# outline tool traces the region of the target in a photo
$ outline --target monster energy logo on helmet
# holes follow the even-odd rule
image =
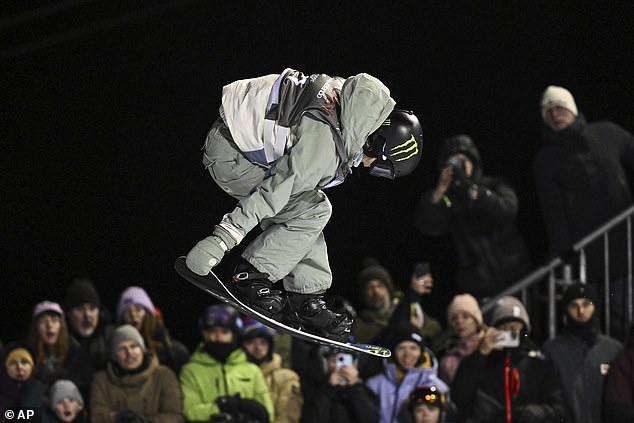
[[[407,160],[415,156],[417,156],[419,151],[418,144],[413,134],[412,134],[410,138],[404,143],[396,146],[390,149],[390,156],[393,157],[402,156],[394,160],[399,161]]]
[[[414,171],[420,160],[422,153],[422,146],[423,138],[421,125],[417,117],[410,111],[394,109],[378,129],[369,136],[364,146],[364,152],[367,156],[376,158],[370,169],[371,175],[393,179],[397,177],[407,175]]]

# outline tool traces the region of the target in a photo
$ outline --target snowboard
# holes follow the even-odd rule
[[[278,331],[312,343],[340,348],[346,350],[367,354],[374,356],[386,358],[391,356],[391,351],[387,348],[375,345],[367,344],[361,344],[346,342],[342,342],[330,339],[305,331],[289,326],[281,322],[266,316],[249,307],[236,298],[229,288],[212,272],[205,276],[201,276],[191,271],[186,265],[184,256],[176,259],[174,264],[176,272],[186,280],[219,300],[233,307],[241,313],[250,317]]]

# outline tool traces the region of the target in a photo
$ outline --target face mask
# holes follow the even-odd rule
[[[232,352],[237,349],[237,342],[226,343],[210,342],[205,342],[204,347],[204,351],[216,360],[222,363],[225,363],[227,359]]]

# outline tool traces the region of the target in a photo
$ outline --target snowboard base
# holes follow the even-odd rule
[[[174,264],[176,272],[186,280],[219,300],[233,307],[241,313],[250,317],[282,333],[285,333],[303,340],[317,344],[337,347],[342,349],[386,358],[391,356],[391,351],[387,348],[375,345],[350,343],[342,342],[330,339],[292,327],[264,315],[249,307],[236,298],[223,282],[212,272],[205,276],[201,276],[193,272],[186,266],[185,257],[178,257]]]

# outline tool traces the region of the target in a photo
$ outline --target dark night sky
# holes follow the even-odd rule
[[[423,238],[410,224],[412,211],[420,193],[436,184],[435,155],[439,143],[448,136],[466,132],[473,137],[483,156],[485,173],[507,177],[520,196],[519,225],[538,263],[543,259],[544,235],[532,183],[531,160],[540,145],[538,98],[547,84],[564,85],[572,91],[578,106],[590,121],[608,119],[634,131],[631,103],[634,86],[630,63],[634,63],[634,9],[629,2],[596,3],[584,6],[576,2],[478,2],[464,3],[442,2],[321,2],[174,1],[152,2],[77,1],[75,7],[20,22],[9,19],[52,3],[19,1],[0,11],[0,78],[2,145],[2,237],[0,339],[7,341],[24,333],[34,304],[43,299],[61,300],[69,279],[83,274],[96,281],[105,303],[112,309],[121,290],[131,284],[143,285],[162,310],[174,335],[191,343],[196,315],[210,300],[176,276],[172,268],[174,258],[187,252],[233,206],[233,201],[217,188],[202,168],[200,148],[208,128],[217,115],[222,86],[234,80],[277,72],[289,66],[306,72],[346,76],[367,71],[389,86],[398,105],[414,109],[422,120],[426,143],[422,163],[413,175],[393,182],[352,175],[344,185],[327,191],[335,210],[326,232],[337,292],[354,298],[353,284],[363,256],[377,255],[402,285],[415,260],[428,259],[438,280],[430,311],[441,314],[450,288],[451,244],[445,239]]]

